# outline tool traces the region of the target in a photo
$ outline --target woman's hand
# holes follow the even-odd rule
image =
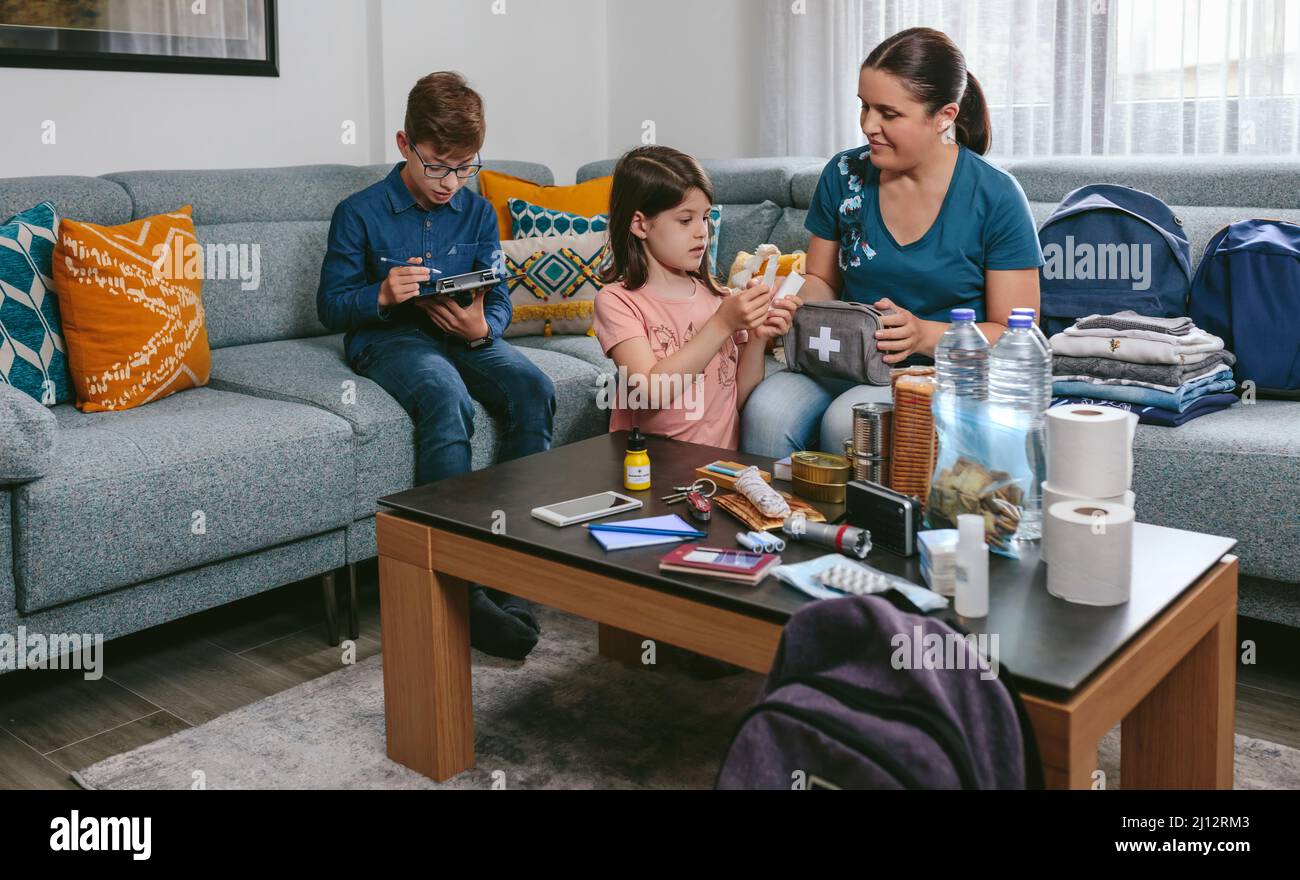
[[[889,298],[882,298],[873,304],[874,308],[881,311],[893,310],[882,317],[882,329],[875,333],[879,350],[885,353],[883,361],[888,364],[901,362],[920,349],[924,341],[922,321],[909,311],[896,305]]]
[[[799,297],[792,295],[788,295],[773,303],[771,310],[767,315],[763,324],[754,331],[755,337],[761,339],[777,338],[785,335],[789,330],[792,324],[794,313],[803,303]]]

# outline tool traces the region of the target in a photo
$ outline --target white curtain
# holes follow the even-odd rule
[[[862,61],[878,42],[901,29],[924,24],[945,31],[960,47],[989,100],[995,156],[1188,154],[1300,155],[1300,0],[764,0],[766,45],[771,61],[763,66],[762,151],[771,155],[828,155],[865,141],[858,127],[857,74]]]

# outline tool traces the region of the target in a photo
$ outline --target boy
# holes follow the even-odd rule
[[[556,395],[551,381],[515,348],[501,339],[513,313],[505,283],[477,292],[471,305],[464,309],[448,297],[417,297],[421,283],[430,280],[432,268],[447,276],[491,266],[500,247],[497,217],[490,203],[463,185],[480,170],[478,154],[485,137],[482,99],[459,73],[437,72],[420,79],[409,93],[404,130],[396,132],[396,144],[404,159],[383,180],[345,199],[334,211],[317,296],[318,317],[331,331],[346,331],[345,353],[352,370],[378,383],[402,405],[415,423],[417,486],[469,471],[474,398],[504,423],[499,457],[502,461],[549,449]],[[539,629],[527,601],[470,584],[471,644],[489,654],[522,660],[536,643]]]

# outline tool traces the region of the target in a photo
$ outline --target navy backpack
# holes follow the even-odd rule
[[[1189,244],[1180,219],[1157,196],[1118,184],[1093,184],[1069,192],[1038,232],[1045,262],[1040,274],[1042,329],[1049,335],[1062,331],[1082,317],[1131,309],[1144,316],[1173,317],[1184,315],[1192,276]]]
[[[1019,697],[998,678],[986,677],[972,661],[957,669],[916,668],[916,663],[898,664],[896,637],[945,640],[961,635],[944,621],[896,608],[887,594],[813,601],[795,613],[786,625],[760,700],[741,720],[721,766],[716,783],[717,789],[1015,789],[1043,787],[1042,769],[1031,724]]]
[[[1231,223],[1209,241],[1191,287],[1188,312],[1198,327],[1222,338],[1226,348],[1236,354],[1235,377],[1239,383],[1253,382],[1259,395],[1300,399],[1300,226],[1279,220],[1251,219]]]

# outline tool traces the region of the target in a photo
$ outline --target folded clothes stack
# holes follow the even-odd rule
[[[1094,315],[1083,318],[1061,333],[1052,336],[1054,405],[1066,402],[1107,402],[1136,413],[1142,423],[1173,426],[1231,405],[1237,401],[1232,370],[1236,357],[1224,348],[1223,340],[1196,327],[1188,317],[1165,318],[1142,316],[1131,310],[1108,315]]]

